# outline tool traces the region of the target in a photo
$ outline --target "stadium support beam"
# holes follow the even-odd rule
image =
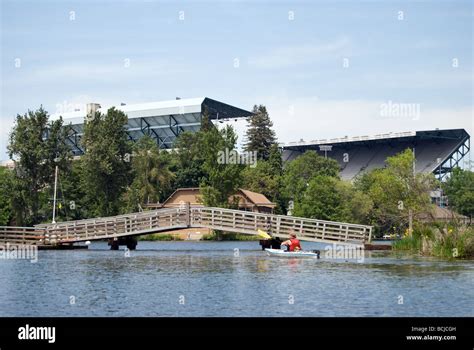
[[[135,142],[136,140],[132,137],[128,131],[126,131],[127,137],[128,135],[129,140]]]
[[[145,118],[140,118],[140,130],[143,134],[144,135],[151,136],[155,139],[159,148],[162,148],[162,146],[165,148],[169,148],[165,142],[158,134],[155,129],[152,128]]]
[[[461,143],[434,171],[435,176],[441,181],[448,175],[452,172],[453,168],[459,165],[460,162],[464,157],[470,150],[470,137],[466,137]]]
[[[173,115],[169,115],[169,127],[170,129],[176,137],[178,137],[180,133],[184,131],[182,127],[181,127],[179,123]]]
[[[84,154],[84,152],[80,145],[79,140],[79,134],[72,126],[68,126],[67,135],[67,139],[71,144],[73,148],[73,154],[75,155],[79,155]],[[70,133],[72,130],[72,134]]]

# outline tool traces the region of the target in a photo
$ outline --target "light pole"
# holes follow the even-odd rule
[[[320,151],[324,151],[325,153],[325,157],[327,160],[327,153],[328,151],[332,151],[332,145],[320,145],[319,147]]]

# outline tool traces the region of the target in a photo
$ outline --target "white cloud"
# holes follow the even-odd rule
[[[343,53],[348,54],[350,49],[350,42],[348,38],[343,37],[331,42],[316,45],[314,44],[307,44],[295,46],[287,46],[274,49],[269,52],[254,56],[248,59],[248,64],[257,68],[268,69],[274,69],[310,63],[323,58],[332,57]]]
[[[352,136],[374,135],[380,133],[427,130],[438,128],[443,129],[464,128],[472,135],[474,135],[473,112],[473,107],[439,108],[433,108],[420,104],[420,116],[385,117],[381,116],[381,106],[389,101],[367,100],[322,100],[316,97],[285,99],[278,98],[259,99],[267,108],[274,123],[274,127],[280,142],[298,141],[302,139],[308,141],[316,139],[324,139],[337,137]],[[404,103],[404,101],[392,101],[396,103]]]
[[[82,82],[93,82],[97,81],[109,83],[123,83],[130,80],[148,79],[165,76],[171,76],[188,71],[186,69],[173,63],[156,60],[144,60],[124,57],[124,58],[107,62],[74,61],[69,63],[52,64],[30,70],[25,66],[24,71],[22,75],[16,75],[5,78],[4,84],[11,86],[20,86],[26,84],[39,83],[43,84],[48,83],[57,83],[64,84],[67,80],[75,83]]]

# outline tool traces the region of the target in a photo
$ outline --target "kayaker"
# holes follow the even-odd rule
[[[296,234],[293,232],[291,232],[290,235],[289,239],[280,244],[288,247],[287,251],[298,251],[302,250],[300,243],[300,242],[297,238]]]

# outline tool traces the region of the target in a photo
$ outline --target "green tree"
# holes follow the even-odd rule
[[[412,150],[408,149],[386,160],[387,167],[383,169],[377,169],[365,174],[355,182],[357,188],[361,191],[369,195],[375,205],[370,215],[373,224],[382,230],[388,230],[394,227],[400,230],[406,227],[409,221],[410,213],[415,220],[419,214],[428,212],[430,209],[430,200],[429,191],[437,185],[433,174],[414,174],[413,169],[414,156]]]
[[[11,199],[12,195],[13,176],[12,172],[8,169],[4,167],[0,167],[0,226],[4,226],[9,224],[11,220],[13,215],[13,211]]]
[[[176,140],[173,153],[172,154],[172,162],[171,169],[175,174],[175,178],[173,184],[173,188],[180,188],[199,187],[205,175],[203,168],[204,159],[200,145],[201,134],[205,131],[200,131],[195,133],[189,132],[184,132],[180,134]]]
[[[349,181],[338,180],[336,184],[336,191],[339,195],[340,201],[340,207],[335,221],[341,221],[362,224],[369,224],[370,220],[370,213],[373,207],[373,201],[368,195],[358,190]]]
[[[306,151],[305,153],[286,164],[283,175],[282,184],[283,187],[282,192],[285,198],[288,200],[292,199],[296,202],[303,196],[311,179],[317,176],[326,176],[338,178],[339,176],[339,164],[334,160],[330,158],[326,158],[319,155],[314,151]]]
[[[90,217],[94,215],[87,210],[86,195],[86,190],[87,186],[82,175],[83,167],[83,159],[81,158],[73,161],[69,171],[65,172],[60,172],[58,178],[58,201],[61,205],[57,212],[57,221],[77,220]]]
[[[368,216],[373,205],[371,199],[363,193],[355,189],[350,182],[343,181],[336,177],[324,175],[317,175],[310,180],[306,189],[303,195],[295,204],[294,215],[304,217],[316,218],[316,219],[346,222],[365,224],[368,220]]]
[[[456,167],[453,171],[451,175],[445,183],[443,183],[442,187],[449,200],[449,205],[461,214],[471,217],[474,216],[474,172]]]
[[[267,161],[263,160],[258,160],[255,166],[246,166],[242,172],[243,184],[244,188],[252,191],[264,194],[267,198],[276,204],[275,212],[281,214],[285,214],[285,204],[281,194],[282,174],[283,168],[281,154],[276,143],[271,147],[269,159]]]
[[[133,182],[125,194],[126,202],[125,212],[136,211],[145,204],[150,203],[156,203],[163,199],[163,195],[169,190],[174,175],[170,170],[170,159],[166,151],[160,151],[155,141],[150,136],[144,136],[133,147],[133,158],[132,162]]]
[[[334,220],[337,216],[341,200],[341,196],[336,190],[338,178],[322,175],[316,175],[309,180],[308,184],[303,192],[295,202],[293,215],[303,217],[316,218],[322,220]]]
[[[84,127],[84,135],[82,141],[85,151],[83,158],[82,185],[83,183],[89,213],[95,216],[108,216],[118,214],[121,206],[121,198],[129,183],[131,163],[131,144],[127,136],[125,126],[127,122],[127,116],[121,111],[111,108],[104,114],[98,112],[88,117]]]
[[[15,169],[14,184],[15,190],[13,204],[17,223],[22,225],[35,224],[45,220],[50,217],[50,213],[52,202],[48,199],[52,198],[54,176],[56,164],[61,172],[66,172],[70,169],[72,153],[66,143],[67,134],[61,118],[49,122],[49,114],[41,107],[35,111],[29,111],[23,115],[17,115],[16,121],[10,136],[8,150],[10,158],[15,161]]]
[[[204,159],[203,168],[205,175],[200,185],[203,201],[206,206],[214,206],[227,208],[234,207],[237,203],[230,203],[229,199],[237,190],[242,182],[241,173],[244,165],[220,161],[220,152],[232,151],[235,147],[237,139],[235,132],[231,126],[227,126],[221,130],[216,127],[210,128],[200,134],[200,147],[202,147],[202,154]]]
[[[276,142],[276,138],[275,133],[272,128],[273,124],[268,114],[266,107],[262,105],[255,105],[253,108],[253,115],[249,119],[249,124],[246,133],[246,141],[244,147],[244,151],[249,152],[257,152],[257,158],[260,160],[268,160],[270,156],[270,149]]]

